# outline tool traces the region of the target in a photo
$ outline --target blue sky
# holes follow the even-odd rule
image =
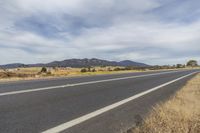
[[[56,60],[62,60],[72,58],[98,58],[118,61],[127,59],[135,61],[142,62],[149,64],[169,64],[184,63],[191,58],[200,61],[200,1],[198,0],[103,0],[99,1],[89,0],[8,0],[0,0],[0,64],[4,64],[17,62],[26,63],[31,63],[48,62]]]

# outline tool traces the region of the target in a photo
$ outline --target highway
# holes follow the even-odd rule
[[[153,105],[165,100],[171,96],[199,71],[197,70],[181,70],[177,71],[167,71],[145,72],[118,74],[90,76],[68,78],[50,79],[42,80],[22,81],[6,83],[0,83],[0,133],[52,133],[56,132],[71,133],[120,133],[125,131],[137,123],[137,121],[144,117],[151,109]]]

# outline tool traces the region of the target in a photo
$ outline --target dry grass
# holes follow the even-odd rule
[[[40,67],[21,68],[10,69],[6,70],[0,69],[0,82],[14,81],[23,80],[41,79],[48,78],[66,77],[83,76],[95,75],[106,74],[125,73],[135,72],[150,71],[162,71],[160,70],[138,70],[140,69],[134,70],[125,70],[115,71],[116,68],[125,68],[123,67],[115,66],[117,67],[111,66],[107,66],[105,67],[95,67],[91,68],[91,70],[94,69],[97,71],[93,72],[81,72],[81,69],[83,68],[69,68],[71,67],[63,68],[58,68],[54,69],[52,68],[48,68],[48,72],[51,72],[49,73],[40,73],[40,72],[42,68]],[[176,69],[171,69],[174,70]],[[163,68],[162,70],[164,70]],[[169,68],[168,70],[170,70]]]
[[[95,75],[106,74],[123,73],[136,72],[140,72],[143,70],[136,70],[118,71],[113,71],[116,67],[109,66],[111,67],[95,67],[96,72],[81,72],[81,69],[83,68],[69,68],[71,67],[63,68],[58,68],[54,69],[52,68],[48,68],[50,72],[50,74],[40,73],[41,69],[42,69],[41,67],[37,67],[23,68],[10,69],[6,71],[0,69],[0,82],[16,81],[21,80],[27,80],[38,79],[49,78],[66,77],[80,76]],[[113,70],[112,71],[108,71],[111,70]],[[94,69],[93,67],[92,69]]]
[[[173,98],[166,102],[162,104],[156,106],[150,114],[144,121],[141,125],[133,129],[132,128],[132,133],[200,133],[200,74],[198,74],[198,75],[188,82],[185,87],[182,88]]]

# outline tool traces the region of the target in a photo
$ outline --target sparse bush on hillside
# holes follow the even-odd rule
[[[102,65],[99,67],[104,68],[106,67],[106,65]]]

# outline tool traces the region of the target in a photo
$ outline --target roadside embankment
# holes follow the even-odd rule
[[[143,122],[136,127],[128,131],[128,133],[200,133],[200,74],[197,74],[194,78],[190,80],[187,84],[170,99],[169,100],[154,107],[152,111],[149,114],[144,120]]]

